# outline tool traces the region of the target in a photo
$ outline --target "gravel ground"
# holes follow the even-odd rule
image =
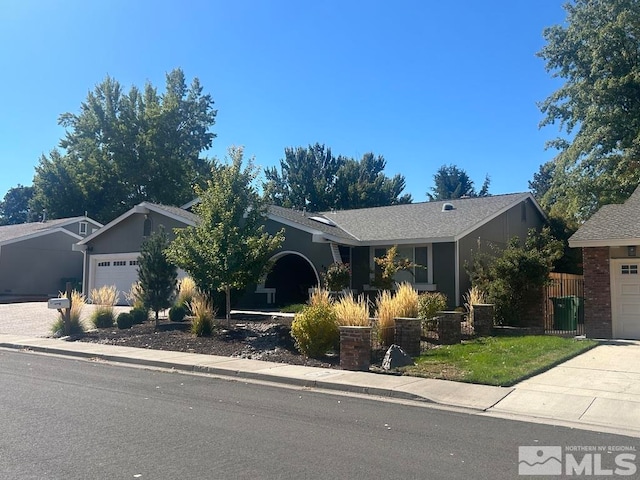
[[[321,359],[311,359],[299,354],[295,348],[289,326],[263,320],[232,319],[231,327],[227,329],[225,320],[221,320],[212,337],[196,337],[189,332],[190,322],[174,323],[162,319],[157,331],[153,320],[126,330],[120,330],[116,328],[95,330],[79,337],[78,341],[162,350],[166,350],[253,359],[300,365],[314,366],[326,368],[339,368],[339,356],[326,356]]]

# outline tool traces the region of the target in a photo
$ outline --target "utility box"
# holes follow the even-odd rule
[[[70,308],[70,300],[67,298],[53,298],[48,300],[48,308],[51,309],[63,309]]]

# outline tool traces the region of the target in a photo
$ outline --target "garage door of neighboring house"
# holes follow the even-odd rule
[[[631,339],[640,339],[640,259],[636,260],[630,259],[616,259],[611,261],[612,307],[612,318],[613,334],[614,338]]]
[[[97,254],[92,260],[92,281],[89,286],[90,289],[98,289],[103,286],[115,285],[119,293],[119,305],[127,305],[125,294],[128,294],[133,283],[137,282],[138,278],[137,270],[139,253],[132,253],[130,254],[125,254],[98,256]]]

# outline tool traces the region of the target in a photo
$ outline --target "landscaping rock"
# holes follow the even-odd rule
[[[414,364],[412,358],[399,346],[394,344],[389,347],[386,353],[382,363],[382,370],[392,370],[397,368]]]

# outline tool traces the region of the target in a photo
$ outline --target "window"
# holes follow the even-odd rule
[[[638,273],[638,265],[636,264],[630,264],[626,265],[621,265],[621,274],[624,275],[637,275]]]
[[[86,236],[88,231],[88,223],[86,222],[80,222],[79,225],[79,234],[82,236]]]
[[[148,237],[151,235],[152,231],[152,221],[150,217],[146,215],[143,226],[143,237]]]
[[[109,267],[111,263],[108,261],[98,262],[98,267]]]
[[[400,271],[395,276],[395,281],[400,282],[406,281],[413,284],[419,283],[422,284],[429,284],[428,267],[429,247],[425,245],[421,246],[398,246],[397,251],[398,258],[407,258],[413,262],[425,268],[414,267],[411,273],[407,271]],[[373,256],[377,258],[382,257],[386,254],[388,248],[377,248],[373,249]],[[381,273],[381,268],[372,258],[374,274],[377,278]]]
[[[128,262],[130,266],[135,266],[139,265],[139,261],[137,260],[132,260]]]
[[[127,265],[127,261],[114,261],[113,264],[113,266],[125,266]]]

